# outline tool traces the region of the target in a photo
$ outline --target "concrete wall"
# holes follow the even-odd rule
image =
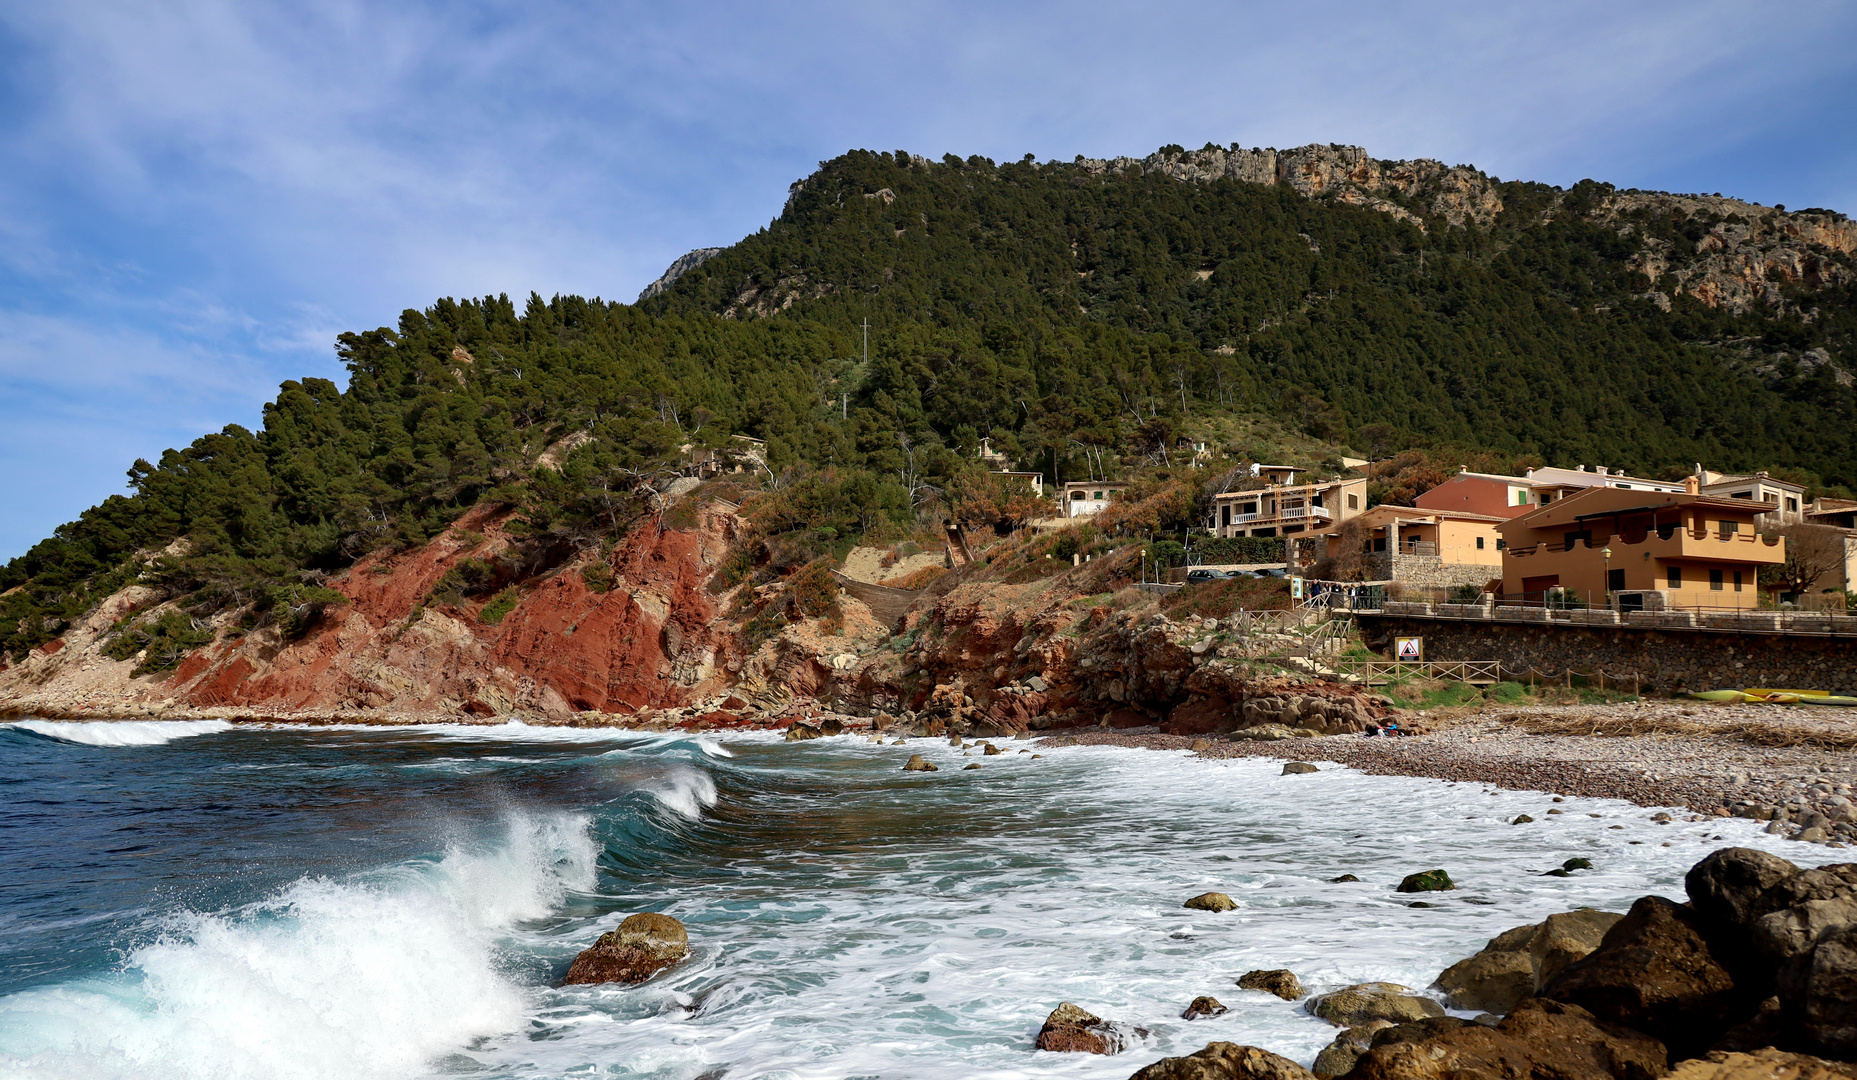
[[[1428,660],[1500,660],[1506,668],[1523,671],[1530,667],[1559,674],[1569,666],[1581,674],[1602,668],[1609,678],[1639,673],[1648,678],[1648,686],[1660,693],[1756,687],[1811,689],[1857,692],[1857,639],[1794,634],[1774,635],[1603,627],[1541,626],[1469,623],[1393,616],[1357,615],[1368,646],[1386,652],[1395,636],[1423,636]],[[1821,710],[1826,719],[1839,720],[1845,714],[1830,708]]]

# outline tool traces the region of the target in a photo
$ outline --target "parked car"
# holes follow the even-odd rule
[[[1222,570],[1202,567],[1190,569],[1185,580],[1188,584],[1227,579],[1238,575]]]

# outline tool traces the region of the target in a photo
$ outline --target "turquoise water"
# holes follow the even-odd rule
[[[1737,842],[1817,863],[1836,853],[1767,837],[1742,820],[1660,825],[1626,803],[1569,799],[1552,818],[1547,795],[1347,771],[1280,777],[1280,764],[1084,746],[972,759],[938,741],[878,746],[850,736],[797,744],[526,727],[257,728],[151,722],[80,725],[32,721],[0,727],[5,796],[0,828],[0,1077],[1115,1077],[1217,1038],[1257,1044],[1308,1062],[1334,1031],[1291,1004],[1232,985],[1246,969],[1289,967],[1314,991],[1380,978],[1420,986],[1504,928],[1583,904],[1619,910],[1645,891],[1680,897],[1682,871],[1710,849]],[[642,987],[552,987],[578,950],[633,910],[667,911],[689,926],[692,958]],[[1142,1045],[1114,1058],[1034,1052],[1029,1044],[1045,1014],[1063,999],[1152,1031]],[[1403,874],[1445,866],[1463,887],[1419,909],[1391,890]],[[1181,900],[1212,888],[1232,894],[1240,909],[1217,915],[1181,909]],[[1197,994],[1217,995],[1232,1012],[1188,1024],[1177,1015]],[[1539,874],[1578,854],[1597,870],[1557,879]],[[942,764],[934,775],[899,771],[912,751]]]

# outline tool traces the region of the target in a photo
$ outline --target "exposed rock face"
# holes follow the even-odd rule
[[[576,957],[561,985],[609,983],[639,983],[684,959],[688,951],[687,931],[678,920],[655,912],[629,915],[616,931],[604,934]]]
[[[823,733],[819,728],[806,724],[796,722],[788,728],[783,738],[787,741],[807,741],[823,737]]]
[[[1846,923],[1824,931],[1809,950],[1793,956],[1780,971],[1778,982],[1780,1010],[1812,1048],[1844,1058],[1857,1057],[1857,924]]]
[[[673,261],[662,275],[644,288],[639,295],[636,302],[641,303],[663,293],[680,277],[726,249],[721,247],[695,249]]]
[[[1541,989],[1540,996],[1584,1008],[1602,1021],[1629,1026],[1660,1040],[1679,1058],[1702,1053],[1719,1035],[1752,1010],[1744,991],[1738,994],[1731,974],[1720,962],[1701,931],[1702,920],[1689,907],[1648,895],[1635,902],[1629,913],[1607,932],[1599,948],[1583,959],[1572,962]]]
[[[1190,898],[1181,905],[1185,908],[1215,912],[1234,910],[1237,906],[1227,894],[1216,892],[1208,892]]]
[[[1319,1052],[1312,1066],[1312,1071],[1319,1077],[1334,1077],[1347,1073],[1370,1048],[1375,1034],[1394,1025],[1387,1021],[1372,1021],[1359,1026],[1347,1028],[1340,1032],[1330,1044]]]
[[[1291,1060],[1258,1048],[1225,1042],[1213,1042],[1194,1054],[1163,1059],[1134,1073],[1129,1080],[1313,1080],[1313,1074]]]
[[[1061,1004],[1050,1014],[1036,1037],[1035,1045],[1038,1049],[1056,1052],[1083,1052],[1107,1055],[1114,1054],[1126,1049],[1147,1034],[1144,1030],[1104,1020],[1071,1003],[1066,1002]]]
[[[1308,1012],[1339,1027],[1354,1027],[1374,1021],[1401,1023],[1445,1015],[1445,1010],[1437,1001],[1419,996],[1411,988],[1392,983],[1377,982],[1360,984],[1308,999],[1304,1007]]]
[[[616,712],[686,704],[723,687],[739,644],[705,585],[741,527],[732,509],[716,502],[699,508],[692,530],[637,528],[609,556],[614,587],[601,594],[590,589],[576,560],[536,570],[519,584],[520,601],[493,626],[476,618],[487,596],[456,607],[430,603],[432,591],[450,570],[467,560],[496,557],[512,550],[500,510],[475,508],[442,536],[410,552],[371,554],[326,583],[350,598],[350,604],[330,607],[304,638],[284,642],[268,629],[240,637],[227,634],[189,656],[170,677],[152,686],[117,678],[124,691],[178,706],[237,708],[279,713],[325,710],[526,715],[564,721],[585,710]],[[77,687],[101,645],[49,658],[65,666],[38,672],[36,686],[20,686],[11,672],[0,674],[0,694],[30,703],[33,694],[56,701],[67,687]]]
[[[1482,951],[1445,969],[1434,985],[1446,992],[1448,1005],[1459,1009],[1506,1014],[1523,1000],[1534,995],[1571,962],[1583,958],[1598,947],[1606,932],[1624,916],[1614,913],[1584,909],[1550,916],[1542,923],[1516,927],[1492,939]]]
[[[1298,978],[1288,969],[1261,969],[1247,972],[1236,981],[1240,988],[1267,992],[1285,1000],[1296,1000],[1304,996],[1305,991]]]
[[[1668,1065],[1664,1046],[1639,1031],[1601,1022],[1576,1006],[1538,999],[1525,1002],[1496,1027],[1447,1020],[1389,1028],[1375,1035],[1372,1046],[1347,1075],[1352,1080],[1469,1080],[1657,1080]]]

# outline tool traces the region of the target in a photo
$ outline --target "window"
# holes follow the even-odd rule
[[[1680,589],[1682,586],[1682,572],[1680,567],[1674,565],[1667,568],[1667,587],[1671,589]]]
[[[1615,592],[1622,590],[1626,587],[1625,578],[1625,571],[1621,569],[1613,569],[1608,571],[1607,578],[1607,590]]]
[[[1496,542],[1496,549],[1500,551],[1505,549],[1506,545],[1506,540],[1502,538],[1498,538]]]
[[[1485,549],[1485,538],[1481,536],[1475,537],[1475,547],[1480,550]]]
[[[1738,492],[1732,494],[1732,498],[1739,499],[1743,499],[1752,500],[1752,492]]]
[[[1739,570],[1733,571],[1733,589],[1737,592],[1741,592],[1743,588],[1743,571]]]
[[[1723,520],[1719,522],[1721,534],[1724,538],[1738,534],[1738,522]]]
[[[1568,550],[1573,550],[1578,543],[1584,542],[1589,544],[1592,538],[1589,530],[1576,531],[1564,533],[1564,547]]]
[[[1093,493],[1093,501],[1101,501],[1105,499],[1105,493],[1102,491],[1097,491]]]
[[[1070,495],[1072,501],[1083,501],[1085,498],[1085,492],[1078,490],[1073,490]]]
[[[1710,589],[1714,591],[1722,591],[1724,583],[1724,573],[1720,568],[1710,570]]]
[[[1353,510],[1359,509],[1359,496],[1356,494],[1348,494],[1347,499],[1348,509]]]
[[[1230,504],[1226,504],[1221,507],[1221,521],[1223,526],[1229,526],[1231,523],[1231,508]]]
[[[1241,514],[1254,515],[1258,512],[1258,502],[1251,502],[1240,504],[1239,511]]]
[[[1526,505],[1528,499],[1528,495],[1526,489],[1513,489],[1513,505]]]
[[[1786,497],[1785,502],[1787,512],[1796,512],[1799,508],[1799,499],[1792,497]]]

